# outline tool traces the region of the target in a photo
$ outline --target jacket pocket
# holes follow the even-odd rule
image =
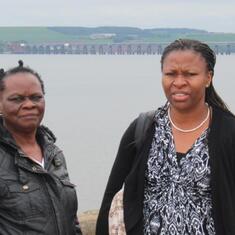
[[[39,185],[36,184],[32,182],[28,182],[27,184],[23,184],[23,185],[16,181],[11,181],[7,182],[8,191],[7,195],[3,198],[1,203],[2,205],[1,207],[5,209],[12,217],[17,218],[21,220],[40,215],[43,213],[41,197],[40,189]]]

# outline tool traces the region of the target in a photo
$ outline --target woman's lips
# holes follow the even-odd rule
[[[33,119],[37,118],[38,115],[34,114],[29,114],[25,115],[22,115],[21,118],[24,119]]]
[[[189,96],[187,93],[182,93],[178,92],[180,93],[172,93],[172,99],[177,102],[182,102],[187,100]]]

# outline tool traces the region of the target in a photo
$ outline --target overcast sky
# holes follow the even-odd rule
[[[83,26],[87,27],[100,26],[131,26],[143,28],[158,28],[162,27],[179,28],[190,28],[203,29],[212,32],[231,32],[235,33],[235,0],[143,0],[37,0],[0,0],[1,4],[0,22],[0,26]]]

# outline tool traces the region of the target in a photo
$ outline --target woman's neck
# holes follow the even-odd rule
[[[170,105],[170,115],[172,120],[176,125],[186,129],[195,126],[205,119],[208,113],[208,105],[205,103],[203,103],[192,109],[188,110],[182,110],[176,109]]]
[[[28,157],[39,162],[42,162],[42,159],[43,157],[41,148],[38,143],[36,139],[36,133],[34,134],[23,134],[13,133],[12,135],[15,140],[17,144],[25,154]]]
[[[36,144],[37,142],[36,137],[36,133],[17,133],[13,132],[15,133],[11,133],[14,139],[19,146],[32,145]]]

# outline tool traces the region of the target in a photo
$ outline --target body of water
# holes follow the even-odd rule
[[[79,202],[79,212],[91,209],[98,209],[100,205],[107,180],[117,151],[121,136],[130,123],[140,112],[155,109],[166,102],[161,85],[160,56],[156,55],[143,55],[139,56],[133,55],[114,56],[82,55],[0,55],[0,66],[6,69],[17,65],[17,61],[21,59],[40,74],[45,83],[46,93],[46,113],[43,122],[58,136],[57,145],[62,148],[66,157],[71,180],[77,187]],[[216,89],[231,109],[235,113],[235,97],[234,93],[235,83],[235,55],[218,55],[214,81]]]

